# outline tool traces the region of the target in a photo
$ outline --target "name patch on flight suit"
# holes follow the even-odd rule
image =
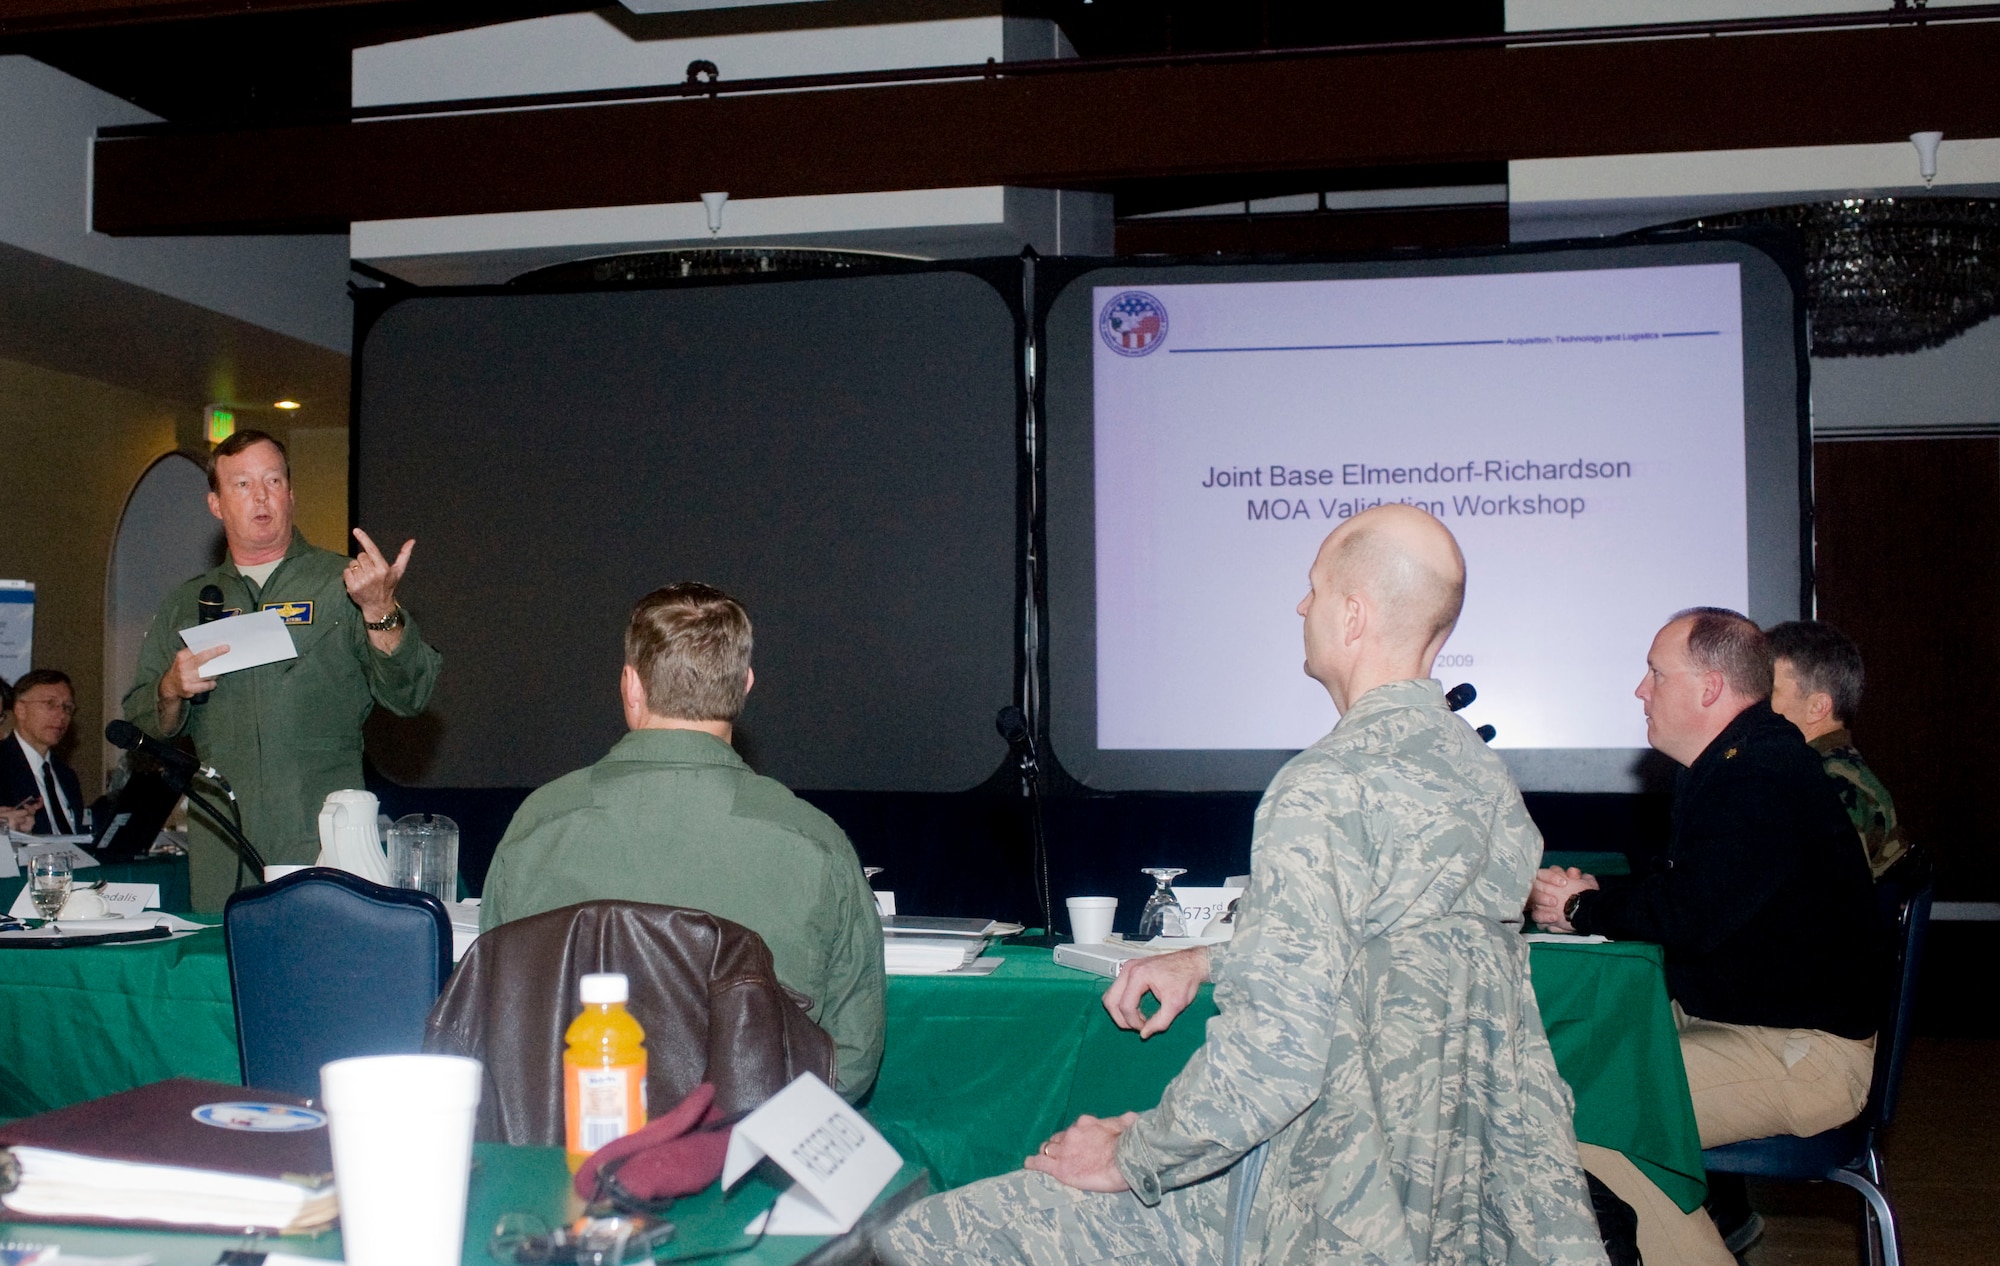
[[[314,602],[310,600],[297,600],[293,601],[271,602],[262,605],[259,611],[275,611],[279,613],[283,622],[288,625],[312,625],[314,621]]]

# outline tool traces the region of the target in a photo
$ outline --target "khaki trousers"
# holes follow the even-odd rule
[[[1874,1039],[1853,1040],[1822,1032],[1724,1024],[1688,1016],[1675,1004],[1674,1013],[1702,1147],[1780,1134],[1809,1136],[1851,1121],[1865,1105],[1872,1076]],[[1579,1149],[1584,1168],[1636,1209],[1640,1252],[1648,1266],[1731,1266],[1733,1260],[1705,1209],[1686,1214],[1621,1153],[1581,1143]]]

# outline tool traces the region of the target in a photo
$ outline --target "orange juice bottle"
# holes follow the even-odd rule
[[[623,973],[584,974],[579,991],[583,1009],[565,1032],[564,1081],[567,1161],[573,1174],[592,1152],[616,1139],[640,1129],[647,1123],[646,1088],[647,1057],[642,1026],[626,1011],[630,984]]]

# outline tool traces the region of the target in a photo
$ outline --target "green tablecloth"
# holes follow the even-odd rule
[[[495,1222],[506,1212],[535,1212],[555,1226],[570,1217],[569,1176],[561,1148],[512,1147],[477,1144],[468,1195],[467,1230],[461,1260],[464,1266],[495,1266],[486,1246]],[[702,1194],[677,1202],[671,1216],[678,1230],[667,1253],[676,1256],[743,1248],[726,1259],[747,1266],[793,1266],[827,1244],[827,1237],[768,1237],[758,1243],[741,1232],[748,1222],[774,1202],[780,1189],[764,1181],[758,1170],[725,1195],[716,1184]],[[159,1266],[212,1266],[222,1251],[243,1246],[242,1237],[0,1222],[0,1240],[60,1244],[68,1254],[111,1257],[142,1253],[151,1254]],[[314,1259],[338,1259],[343,1251],[338,1230],[311,1237],[290,1237],[265,1241],[259,1247]],[[877,1199],[877,1209],[893,1206],[923,1176],[908,1164]]]
[[[897,977],[889,982],[886,1060],[866,1110],[908,1159],[928,1165],[943,1188],[1016,1168],[1046,1137],[1084,1112],[1100,1115],[1150,1108],[1199,1041],[1213,1006],[1205,994],[1173,1028],[1147,1042],[1114,1026],[1099,1004],[1103,979],[1054,965],[1047,950],[1008,946],[999,972],[984,978]],[[234,1082],[239,1072],[222,934],[215,929],[176,941],[57,951],[0,950],[0,1117],[21,1116],[177,1075]],[[1535,986],[1560,1070],[1576,1092],[1578,1137],[1625,1153],[1687,1209],[1699,1202],[1704,1186],[1697,1138],[1656,947],[1637,943],[1590,946],[1536,945],[1531,953]]]
[[[127,862],[108,862],[78,870],[75,875],[82,882],[94,882],[100,879],[110,882],[156,884],[160,886],[160,909],[170,912],[185,914],[191,911],[189,865],[186,857],[151,856]],[[25,876],[17,875],[12,878],[0,878],[0,913],[10,908],[25,884]]]
[[[943,1189],[1016,1168],[1043,1140],[1082,1113],[1104,1116],[1154,1107],[1163,1088],[1202,1040],[1206,1021],[1216,1013],[1207,990],[1168,1031],[1144,1042],[1111,1023],[1098,1001],[1107,981],[1054,964],[1046,950],[1009,946],[999,950],[1006,962],[991,977],[892,977],[888,997],[888,1041],[881,1073],[865,1111],[907,1157],[925,1161]],[[1636,944],[1538,945],[1531,952],[1533,979],[1559,1069],[1576,1093],[1578,1138],[1626,1153],[1686,1210],[1699,1204],[1705,1191],[1698,1139],[1656,946]]]
[[[1629,860],[1625,854],[1618,852],[1546,851],[1543,858],[1543,864],[1548,866],[1575,867],[1591,875],[1626,875],[1631,873]]]
[[[240,1075],[233,1010],[222,932],[218,929],[168,941],[60,950],[0,949],[0,1117],[19,1117],[179,1075],[235,1083]]]

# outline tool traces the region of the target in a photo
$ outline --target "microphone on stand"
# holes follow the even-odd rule
[[[1021,708],[1011,704],[1000,709],[995,718],[996,729],[1017,757],[1023,795],[1028,799],[1033,850],[1031,882],[1039,902],[1042,919],[1042,936],[1024,943],[1052,946],[1057,943],[1053,926],[1048,857],[1039,784],[1039,757],[1034,737]]]
[[[197,624],[205,624],[222,618],[224,611],[224,597],[218,585],[211,584],[203,587],[199,593],[197,603]],[[207,703],[210,691],[195,695],[190,701],[191,706],[199,706]]]
[[[266,863],[261,854],[217,806],[193,788],[192,784],[198,775],[228,788],[227,780],[211,767],[202,765],[196,757],[146,734],[127,720],[118,719],[106,724],[105,737],[113,746],[151,759],[160,765],[162,780],[206,811],[237,849],[240,865],[248,865],[260,882]],[[230,801],[236,800],[233,791],[228,791]]]
[[[197,758],[178,748],[147,735],[127,720],[117,719],[107,725],[105,733],[106,740],[116,747],[151,759],[162,765],[172,774],[191,777],[200,771],[200,763]]]
[[[1477,691],[1471,683],[1461,683],[1446,693],[1445,700],[1450,710],[1456,712],[1463,710],[1477,699]],[[1497,735],[1497,730],[1492,724],[1477,726],[1474,732],[1484,741],[1490,744]]]

